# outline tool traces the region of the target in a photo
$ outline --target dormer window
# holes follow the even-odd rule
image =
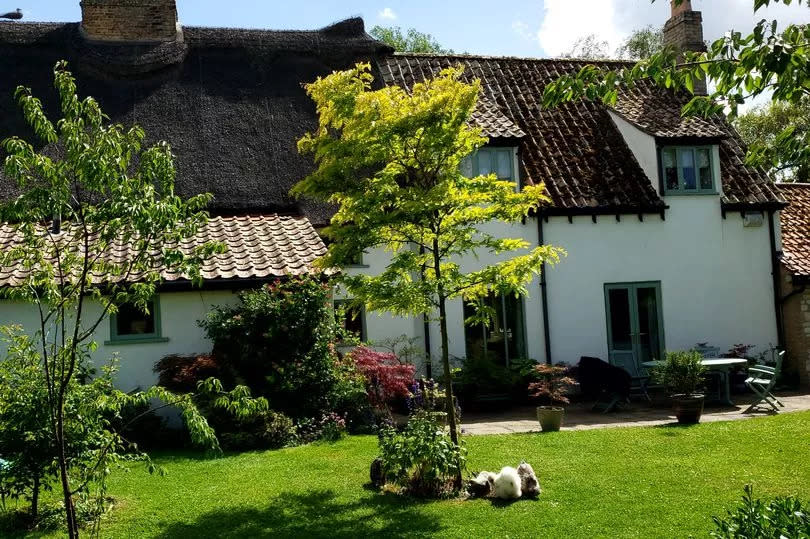
[[[478,149],[475,153],[462,160],[461,167],[461,173],[468,177],[472,177],[494,173],[500,180],[516,180],[516,175],[514,169],[514,163],[515,147],[483,147]]]
[[[703,147],[679,146],[662,147],[660,151],[662,179],[665,195],[694,194],[716,194],[713,161],[713,152],[710,146]]]

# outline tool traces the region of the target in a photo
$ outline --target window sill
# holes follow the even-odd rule
[[[349,269],[357,268],[362,269],[366,269],[371,267],[367,264],[349,264],[344,266],[344,268]]]
[[[701,191],[691,192],[665,191],[664,196],[694,196],[719,195],[718,191]]]
[[[163,337],[156,337],[151,337],[136,338],[122,339],[115,339],[104,341],[104,346],[113,346],[135,344],[139,344],[162,343],[169,342],[169,338]]]

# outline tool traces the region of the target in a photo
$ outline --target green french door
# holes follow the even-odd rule
[[[663,359],[664,339],[660,282],[638,282],[605,284],[605,296],[609,359],[611,364],[622,367],[635,377],[640,371],[642,362]]]

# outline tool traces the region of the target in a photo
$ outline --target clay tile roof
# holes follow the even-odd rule
[[[777,185],[779,190],[789,204],[781,213],[781,231],[783,254],[782,261],[787,270],[797,277],[810,277],[810,184],[804,183],[786,183]]]
[[[719,141],[724,207],[743,208],[784,202],[764,171],[744,164],[744,147],[733,129],[723,119],[682,118],[680,113],[686,97],[642,84],[623,92],[615,107],[610,109],[600,104],[587,102],[570,103],[551,110],[543,109],[542,101],[545,85],[564,74],[575,73],[587,64],[595,63],[604,68],[627,66],[628,62],[567,59],[545,59],[452,55],[396,54],[380,60],[380,71],[385,83],[409,87],[415,82],[436,74],[445,67],[464,64],[466,80],[480,79],[485,100],[495,104],[526,135],[518,141],[522,179],[528,184],[544,183],[555,206],[545,211],[564,213],[599,210],[610,211],[661,211],[665,204],[631,152],[610,116],[611,110],[640,129],[660,139],[675,138],[705,138]]]
[[[708,119],[697,116],[684,117],[681,113],[681,107],[691,99],[691,94],[664,92],[649,83],[640,83],[631,89],[623,89],[613,109],[622,117],[646,133],[659,138],[708,138],[719,139],[727,136],[722,119]]]
[[[472,124],[482,129],[484,135],[490,138],[517,138],[524,137],[525,133],[510,119],[503,113],[497,105],[484,96],[479,98],[476,108],[471,115]]]
[[[272,214],[268,215],[211,218],[205,226],[200,229],[197,235],[183,242],[180,249],[189,253],[197,246],[210,241],[217,241],[225,244],[227,251],[205,261],[201,270],[203,278],[207,281],[222,279],[256,279],[303,275],[316,272],[312,264],[318,258],[326,253],[326,247],[309,221],[302,217],[293,217]],[[24,267],[0,268],[0,286],[20,286],[28,275]],[[12,248],[21,238],[12,224],[0,225],[0,249],[5,250]],[[111,247],[108,257],[110,260],[125,261],[131,246],[118,244]],[[164,270],[161,275],[165,281],[186,281],[188,276]],[[92,280],[98,284],[106,282],[109,277],[104,275],[95,275]],[[63,230],[63,234],[68,235],[71,228],[67,225]]]

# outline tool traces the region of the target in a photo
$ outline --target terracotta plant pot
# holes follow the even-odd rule
[[[679,424],[698,424],[703,411],[704,403],[704,395],[700,394],[678,394],[672,396],[673,400],[673,409]]]
[[[539,406],[537,409],[537,416],[541,426],[541,431],[546,432],[558,431],[560,430],[564,414],[564,408],[553,406]]]

